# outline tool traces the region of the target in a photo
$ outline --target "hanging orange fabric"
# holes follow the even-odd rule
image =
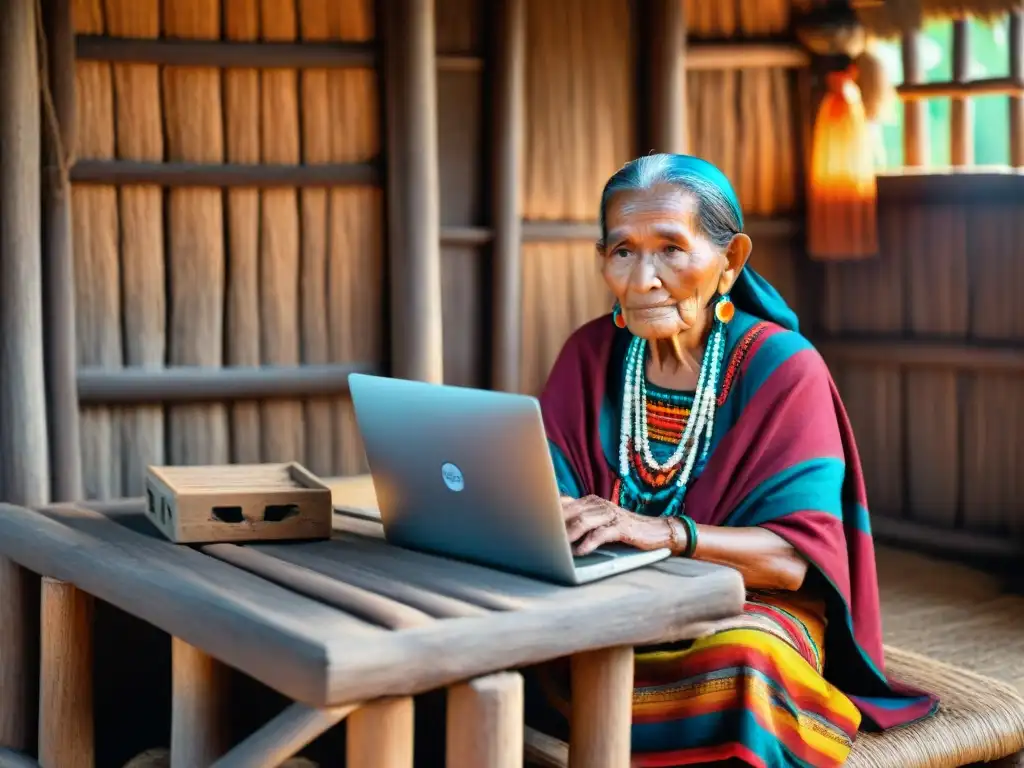
[[[827,91],[817,113],[813,134],[812,157],[808,183],[807,219],[808,251],[811,258],[825,260],[861,259],[874,256],[878,253],[877,230],[877,190],[871,133],[859,90],[856,84],[856,70],[852,67],[844,71],[832,72],[827,75]]]

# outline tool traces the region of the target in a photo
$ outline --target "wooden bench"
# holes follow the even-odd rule
[[[950,768],[994,761],[1006,768],[1018,765],[1018,754],[1024,747],[1024,700],[1013,688],[997,681],[915,654],[887,646],[886,651],[886,669],[893,677],[937,694],[941,700],[940,709],[934,716],[915,724],[883,733],[860,733],[846,765],[852,768]],[[569,745],[527,727],[525,752],[527,764],[539,768],[567,768]]]

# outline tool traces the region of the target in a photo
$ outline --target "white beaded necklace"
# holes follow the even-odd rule
[[[648,425],[646,378],[646,361],[647,341],[638,337],[632,339],[626,355],[626,366],[620,429],[619,462],[619,475],[624,479],[630,475],[630,446],[634,445],[645,465],[652,471],[665,472],[683,465],[675,481],[677,500],[681,500],[699,458],[703,460],[709,452],[714,423],[718,387],[725,348],[725,324],[717,315],[702,360],[692,407],[679,443],[671,455],[662,463],[656,460],[651,449]],[[678,505],[672,504],[667,514]]]

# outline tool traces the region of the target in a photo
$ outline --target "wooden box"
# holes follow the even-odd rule
[[[333,509],[330,489],[301,465],[294,463],[279,464],[206,466],[149,466],[146,480],[146,515],[166,537],[175,543],[196,543],[325,539],[331,537]]]

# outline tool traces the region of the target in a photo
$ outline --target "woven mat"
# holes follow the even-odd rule
[[[926,720],[882,734],[860,733],[847,764],[853,768],[950,768],[1003,758],[1024,748],[1024,699],[1010,686],[904,650],[886,647],[886,673],[909,684],[936,693],[941,701],[939,712]]]
[[[885,547],[878,547],[877,560],[883,619],[884,640],[887,645],[914,652],[1012,685],[1024,696],[1024,597],[1005,593],[999,580],[965,566]]]

